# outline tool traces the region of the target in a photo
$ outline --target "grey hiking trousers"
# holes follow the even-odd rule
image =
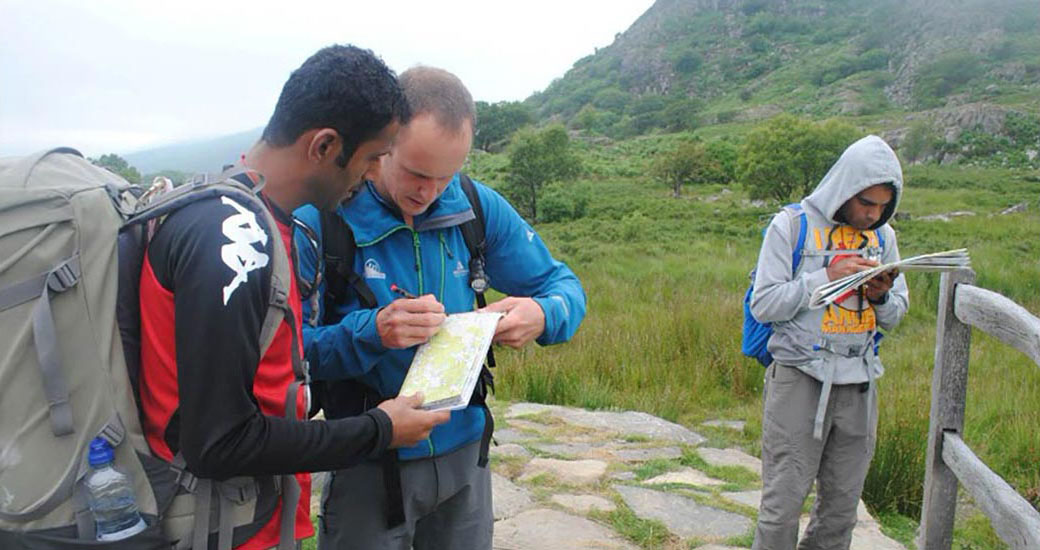
[[[774,363],[766,372],[762,434],[763,490],[753,550],[794,550],[796,546],[800,550],[848,550],[857,519],[857,506],[875,446],[877,421],[876,382],[865,392],[861,384],[833,385],[825,415],[822,441],[813,438],[814,419],[822,384],[799,370]],[[808,527],[802,540],[798,542],[799,515],[815,479],[817,494]],[[872,391],[875,395],[873,399],[868,399]]]
[[[318,536],[318,550],[425,550],[491,550],[493,523],[490,467],[478,467],[479,440],[445,455],[401,462],[400,467],[405,523],[387,529],[386,494],[383,479],[383,465],[379,462],[364,462],[354,467],[330,473],[324,488]]]

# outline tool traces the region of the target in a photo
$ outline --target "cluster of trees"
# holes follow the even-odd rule
[[[93,164],[106,169],[112,172],[133,184],[150,184],[155,177],[164,177],[170,179],[174,185],[178,185],[187,180],[190,174],[175,170],[164,170],[154,173],[142,175],[139,170],[118,154],[111,153],[101,155],[100,157],[87,159]]]
[[[474,138],[474,146],[488,153],[494,148],[503,145],[515,131],[533,122],[533,116],[529,108],[521,102],[512,101],[505,101],[494,103],[476,101],[477,119]]]
[[[682,143],[675,150],[658,156],[652,164],[651,173],[657,180],[670,186],[675,197],[680,197],[683,185],[717,183],[724,185],[737,180],[747,188],[752,199],[766,199],[786,202],[809,193],[823,177],[845,148],[862,134],[847,124],[833,120],[817,123],[790,115],[780,115],[753,129],[739,146],[727,140],[718,140],[708,143],[697,140]]]
[[[677,149],[658,155],[651,167],[651,174],[657,179],[669,185],[675,198],[680,198],[682,186],[691,183],[716,184],[728,184],[734,180],[738,153],[737,147],[731,140],[721,139],[706,143],[699,139],[681,142]]]
[[[128,163],[125,159],[118,155],[114,154],[104,154],[97,158],[89,158],[88,160],[94,165],[105,168],[121,177],[131,183],[138,184],[142,182],[142,177],[139,171],[133,166]]]

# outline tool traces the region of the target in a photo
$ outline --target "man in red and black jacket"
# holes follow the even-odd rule
[[[449,415],[418,410],[420,399],[414,396],[388,400],[361,416],[327,421],[293,420],[284,415],[287,388],[294,381],[293,354],[300,354],[300,291],[294,279],[289,294],[295,324],[281,323],[268,350],[261,357],[260,332],[267,311],[271,274],[272,239],[282,239],[286,250],[292,250],[292,220],[289,213],[304,204],[333,209],[359,183],[364,173],[388,150],[400,124],[410,117],[394,73],[369,51],[350,46],[332,46],[318,51],[290,76],[260,141],[242,158],[242,165],[265,176],[261,197],[279,226],[268,227],[263,214],[229,197],[204,198],[169,215],[150,242],[140,280],[142,363],[140,390],[146,436],[153,451],[168,461],[181,454],[192,475],[219,480],[239,476],[261,476],[341,469],[364,458],[378,456],[388,448],[412,445],[426,437],[434,425],[447,421]],[[237,549],[268,549],[279,542],[281,509],[277,509],[271,519]],[[309,515],[310,475],[298,473],[301,496],[296,510],[296,539],[314,535]],[[306,419],[305,392],[300,392],[295,419]],[[241,183],[254,184],[246,175]]]

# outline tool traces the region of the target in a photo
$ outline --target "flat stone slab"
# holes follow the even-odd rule
[[[644,481],[643,483],[648,485],[663,484],[681,484],[695,486],[715,486],[724,485],[723,481],[712,478],[697,470],[690,468],[683,468],[685,469],[666,473]]]
[[[542,452],[569,458],[590,458],[611,459],[611,454],[602,444],[582,443],[543,443],[539,444],[531,444],[532,447]]]
[[[762,490],[750,490],[752,491],[732,492],[725,492],[721,493],[721,496],[726,499],[754,509],[759,509],[762,496]]]
[[[519,480],[527,481],[543,474],[551,475],[561,482],[572,485],[584,485],[596,483],[605,475],[608,463],[598,460],[564,460],[541,458],[534,458],[526,466]]]
[[[533,415],[545,412],[551,412],[561,407],[554,405],[549,405],[534,403],[521,402],[510,405],[506,413],[506,418],[513,418]]]
[[[504,428],[502,429],[495,430],[493,435],[494,439],[500,443],[521,443],[537,438],[532,434],[512,428]]]
[[[623,481],[628,481],[635,480],[637,476],[636,476],[635,472],[629,471],[618,471],[611,475],[611,479]]]
[[[534,509],[522,513],[512,518],[495,523],[493,547],[497,550],[625,550],[640,550],[636,547],[611,530],[590,520],[555,510],[543,509]]]
[[[742,432],[746,424],[746,421],[734,420],[710,420],[702,423],[702,425],[706,426],[724,428]]]
[[[552,502],[565,508],[574,513],[582,514],[586,514],[592,511],[612,512],[616,510],[616,506],[613,502],[598,496],[588,495],[558,494],[551,497]]]
[[[532,507],[533,503],[527,491],[516,485],[506,478],[496,473],[491,473],[493,510],[495,520],[505,519],[516,515]]]
[[[517,444],[509,443],[510,444],[496,445],[498,446],[492,445],[489,450],[490,456],[509,457],[530,457],[531,453],[525,448]]]
[[[853,531],[853,539],[849,550],[906,550],[901,544],[883,534],[878,523],[870,514],[862,500],[860,500],[857,510],[857,524]]]
[[[741,515],[702,505],[693,500],[680,495],[631,486],[615,485],[614,488],[638,517],[660,521],[673,533],[683,538],[720,539],[746,534],[753,525],[750,519]]]
[[[644,412],[632,411],[617,412],[609,411],[588,411],[576,408],[528,403],[517,403],[510,406],[506,413],[506,418],[515,418],[547,412],[572,425],[630,435],[642,436],[695,446],[705,442],[704,437],[678,424],[664,420]]]
[[[875,522],[870,525],[866,526],[859,524],[854,528],[852,542],[850,546],[850,550],[907,550],[900,543],[888,537],[882,533],[878,524]]]
[[[705,462],[714,466],[741,466],[747,468],[757,475],[761,476],[762,466],[761,460],[755,457],[749,455],[738,449],[732,448],[723,449],[711,448],[698,448],[697,452]]]
[[[657,459],[677,459],[682,457],[682,451],[676,447],[659,447],[657,448],[643,448],[621,449],[612,451],[611,454],[622,461],[631,462],[639,462]]]
[[[906,550],[906,548],[896,541],[881,533],[880,526],[869,513],[862,500],[858,503],[857,514],[857,523],[853,530],[850,550]],[[799,541],[803,538],[811,517],[807,514],[800,517],[799,524]]]
[[[511,420],[509,421],[510,427],[505,429],[515,429],[522,437],[526,437],[529,439],[535,439],[539,437],[539,435],[552,428],[550,426],[538,422],[519,419]]]

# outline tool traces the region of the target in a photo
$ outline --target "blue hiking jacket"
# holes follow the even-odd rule
[[[353,230],[357,247],[353,266],[373,292],[380,308],[399,297],[389,289],[392,283],[416,295],[433,293],[449,314],[474,310],[475,296],[469,285],[469,253],[459,226],[475,216],[456,175],[439,198],[424,213],[413,218],[414,230],[403,222],[397,208],[386,201],[368,181],[353,200],[337,210]],[[486,273],[491,287],[509,296],[533,297],[545,313],[545,331],[536,341],[543,346],[566,341],[574,335],[586,312],[586,297],[578,278],[566,265],[554,259],[536,232],[500,194],[474,180],[485,215]],[[305,324],[303,332],[305,355],[310,363],[312,377],[318,380],[357,378],[386,398],[396,397],[417,348],[393,350],[383,347],[376,325],[377,309],[362,309],[353,294],[348,303],[338,306],[343,319],[336,325],[311,327]],[[485,420],[482,408],[473,405],[453,412],[450,421],[434,428],[428,440],[408,449],[399,449],[399,456],[406,460],[445,454],[481,438]],[[312,280],[317,263],[316,253],[299,231],[296,236],[300,272],[304,280]],[[294,214],[317,232],[321,243],[319,213],[313,206],[301,207]],[[311,304],[304,300],[303,318],[311,317]],[[318,308],[324,307],[319,295]],[[324,283],[317,291],[324,293]]]

